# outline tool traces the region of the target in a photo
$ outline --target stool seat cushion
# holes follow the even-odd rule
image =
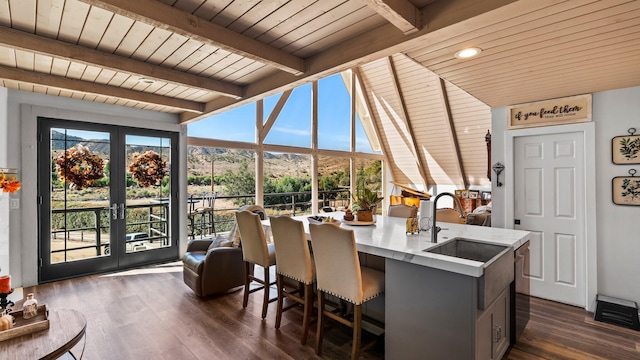
[[[384,294],[385,284],[385,274],[380,271],[366,267],[361,267],[362,279],[362,287],[363,291],[362,302],[365,302],[378,296]]]

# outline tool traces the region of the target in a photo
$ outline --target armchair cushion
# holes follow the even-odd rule
[[[207,250],[209,250],[220,247],[229,247],[233,246],[233,241],[228,238],[218,235],[209,245]]]

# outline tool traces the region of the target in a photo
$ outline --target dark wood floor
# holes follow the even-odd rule
[[[274,328],[275,314],[275,303],[270,304],[267,320],[260,319],[261,293],[250,296],[248,309],[242,309],[242,291],[205,299],[198,298],[182,281],[182,263],[173,263],[136,270],[106,275],[96,275],[25,288],[24,293],[35,292],[37,299],[51,308],[74,308],[84,313],[88,322],[84,359],[318,359],[349,359],[350,333],[348,329],[338,326],[328,331],[321,358],[314,355],[315,329],[311,332],[307,347],[299,345],[301,310],[286,311],[280,331]],[[593,321],[591,314],[582,309],[532,298],[531,320],[518,344],[507,354],[506,359],[640,359],[640,332]],[[361,359],[384,359],[384,348],[380,345],[365,353]]]

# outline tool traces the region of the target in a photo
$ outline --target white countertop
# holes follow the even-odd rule
[[[406,234],[406,219],[386,216],[377,216],[376,225],[360,226],[348,225],[343,223],[341,227],[345,229],[353,229],[358,251],[387,258],[439,269],[476,277],[482,276],[484,263],[475,261],[436,254],[424,251],[456,237],[462,237],[468,239],[499,245],[505,245],[516,249],[530,239],[530,233],[526,231],[439,222],[437,224],[442,228],[438,235],[438,243],[431,243],[431,231],[421,231],[417,234]],[[294,219],[302,220],[305,225],[305,232],[309,235],[307,216],[299,216]],[[336,212],[321,215],[342,219],[344,213]],[[269,220],[264,220],[263,224],[269,227]]]

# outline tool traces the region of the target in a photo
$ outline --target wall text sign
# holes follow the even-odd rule
[[[567,124],[591,121],[591,102],[592,98],[591,94],[576,96],[525,104],[516,105],[509,108],[509,116],[508,128],[513,129]]]

